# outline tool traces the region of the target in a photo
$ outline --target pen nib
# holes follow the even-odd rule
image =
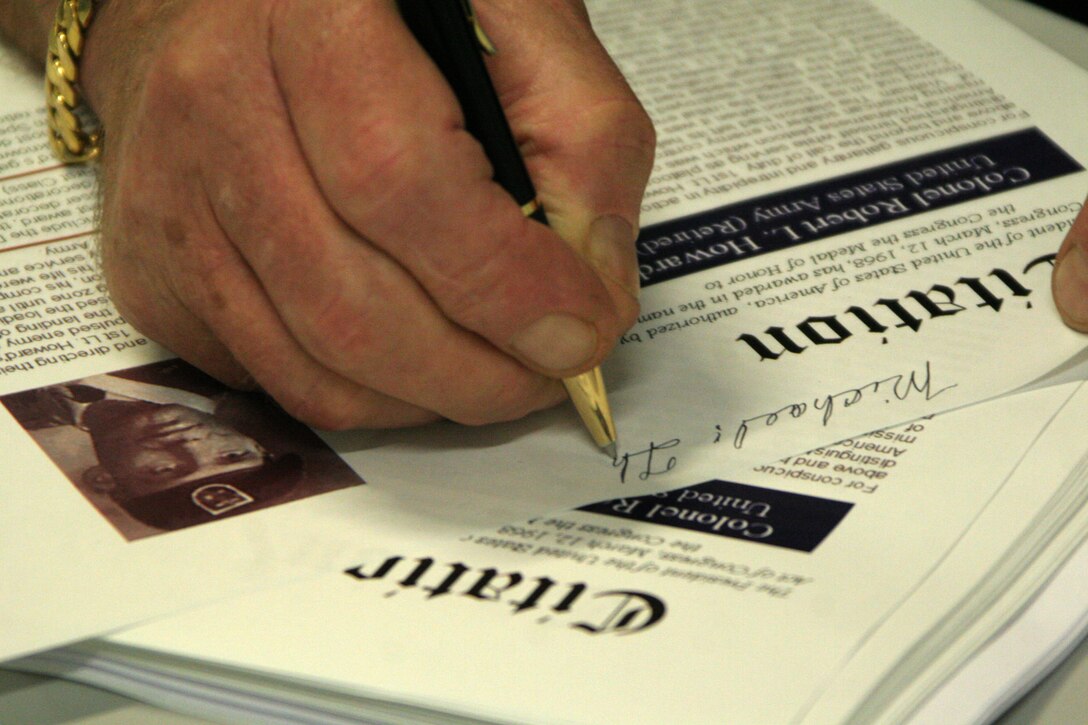
[[[596,444],[601,448],[611,452],[614,458],[615,452],[616,432],[600,368],[594,368],[593,370],[562,380],[575,407]]]
[[[601,448],[611,459],[615,460],[617,456],[617,447],[615,442],[611,442]]]

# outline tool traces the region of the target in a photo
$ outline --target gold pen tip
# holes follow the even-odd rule
[[[611,413],[600,368],[595,368],[591,371],[569,378],[565,378],[563,382],[579,415],[596,444],[615,459],[616,453],[616,439],[615,426]]]

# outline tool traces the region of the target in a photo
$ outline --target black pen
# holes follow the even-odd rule
[[[469,0],[398,0],[399,10],[408,28],[442,73],[461,106],[467,131],[480,142],[493,168],[494,180],[512,195],[520,205],[524,214],[541,223],[547,224],[546,214],[540,204],[484,62],[484,53],[491,54],[497,52],[477,21]],[[616,433],[600,369],[595,369],[563,381],[574,404],[596,444],[616,458]]]

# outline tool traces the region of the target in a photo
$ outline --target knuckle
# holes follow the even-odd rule
[[[621,97],[608,99],[587,110],[586,126],[591,137],[614,147],[619,148],[648,162],[652,162],[656,146],[656,130],[652,121],[639,101],[633,95],[625,94]]]
[[[364,425],[366,419],[360,418],[356,410],[339,401],[325,401],[306,405],[297,416],[299,420],[317,429],[329,431],[339,431],[350,430]]]
[[[476,260],[476,264],[443,271],[444,273],[429,280],[428,288],[446,316],[460,325],[474,332],[484,334],[487,328],[493,327],[497,318],[516,308],[516,300],[509,298],[508,281],[504,276],[505,268],[496,257],[492,256]]]
[[[629,138],[631,146],[642,151],[651,161],[657,145],[657,132],[652,120],[641,104],[636,102],[637,109],[628,109],[629,117],[621,123]]]
[[[322,391],[319,381],[312,381],[309,385],[300,386],[291,382],[272,396],[284,411],[300,422],[318,429],[331,431],[346,430],[365,424],[365,416],[360,415],[356,401],[348,396],[330,395]]]
[[[238,363],[236,359],[224,350],[222,355],[205,365],[198,365],[209,374],[230,388],[243,391],[255,392],[261,389],[251,373]]]
[[[427,175],[426,163],[412,134],[404,132],[404,124],[389,118],[371,119],[352,135],[351,150],[338,156],[330,166],[327,189],[341,199],[344,206],[352,211],[352,218],[364,221],[391,208],[398,208],[397,200],[419,198],[418,186]]]
[[[306,303],[304,298],[299,298],[308,308],[296,324],[292,326],[309,354],[324,365],[333,369],[350,370],[366,367],[371,360],[386,358],[392,351],[386,349],[386,337],[378,330],[372,305],[348,300],[346,294],[334,291],[310,303]]]
[[[474,398],[462,404],[461,409],[449,416],[454,422],[470,426],[480,426],[520,419],[561,399],[555,381],[521,370],[516,376],[481,376],[480,384],[473,388]],[[465,385],[464,381],[457,381],[460,388]]]

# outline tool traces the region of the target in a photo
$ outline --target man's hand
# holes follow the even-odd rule
[[[1088,201],[1085,202],[1073,223],[1059,250],[1054,271],[1052,287],[1057,307],[1067,325],[1082,332],[1088,332]]]
[[[81,70],[87,95],[104,124],[102,262],[112,296],[123,315],[141,331],[231,385],[261,387],[300,420],[325,428],[412,425],[441,417],[472,424],[515,418],[564,399],[557,379],[597,366],[636,316],[638,282],[634,246],[640,200],[653,161],[653,130],[643,110],[593,34],[582,3],[571,0],[475,0],[477,15],[500,51],[488,64],[553,228],[526,220],[514,200],[495,184],[483,150],[464,130],[457,103],[440,75],[403,25],[391,0],[230,0],[116,0],[103,5],[91,28]]]

